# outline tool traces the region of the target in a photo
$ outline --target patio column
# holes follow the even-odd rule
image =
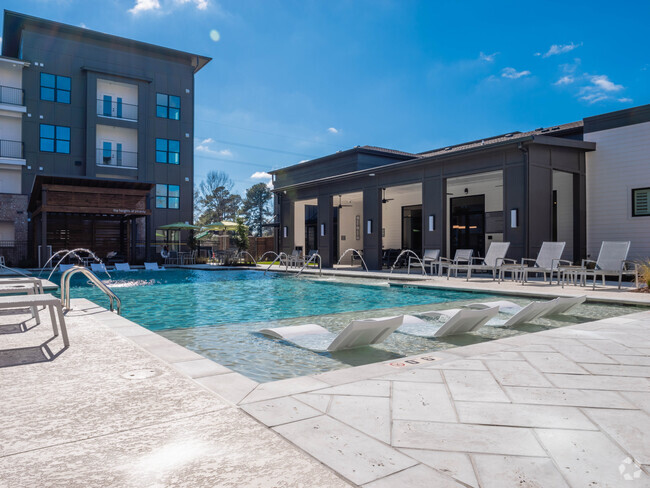
[[[333,219],[333,207],[331,195],[322,195],[317,197],[318,213],[317,225],[318,245],[318,251],[322,260],[322,267],[333,267],[334,244]]]
[[[295,225],[294,220],[294,202],[284,194],[277,194],[280,200],[279,205],[281,210],[280,215],[279,242],[279,252],[284,252],[290,255],[294,247],[294,229]]]
[[[423,249],[441,249],[441,255],[445,256],[446,252],[444,248],[445,224],[444,211],[445,191],[442,176],[437,176],[423,179],[422,190],[423,238]]]
[[[363,207],[362,230],[364,237],[364,259],[367,265],[370,270],[382,270],[382,239],[381,235],[382,216],[381,189],[376,186],[363,188]]]
[[[41,229],[40,244],[41,248],[40,259],[41,263],[39,264],[42,266],[46,263],[49,258],[47,251],[47,211],[45,210],[47,202],[46,193],[47,195],[47,190],[42,188],[41,193],[41,225]]]

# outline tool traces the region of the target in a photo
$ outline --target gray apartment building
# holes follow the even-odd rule
[[[158,227],[169,223],[192,221],[193,199],[194,75],[209,62],[210,58],[21,14],[4,11],[2,58],[20,63],[21,89],[21,162],[20,194],[25,196],[21,215],[29,221],[29,254],[35,261],[63,248],[86,247],[103,256],[113,251],[132,261],[152,256]],[[7,180],[3,177],[0,163],[0,181]]]
[[[453,257],[456,249],[472,248],[475,256],[484,256],[491,242],[510,241],[509,258],[535,257],[544,241],[565,241],[566,245],[563,258],[575,262],[587,257],[595,258],[603,240],[631,241],[630,259],[650,258],[650,104],[586,118],[580,121],[523,132],[513,132],[419,153],[410,153],[376,147],[360,146],[306,162],[273,171],[276,212],[279,217],[278,249],[285,252],[319,250],[324,266],[332,266],[350,248],[361,251],[370,269],[381,269],[386,251],[410,249],[422,256],[423,249],[440,249],[443,256]]]

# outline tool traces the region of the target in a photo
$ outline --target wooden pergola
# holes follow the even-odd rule
[[[152,214],[148,206],[148,197],[155,184],[149,183],[75,177],[61,177],[37,175],[33,185],[28,209],[30,213],[33,230],[34,255],[36,256],[40,245],[41,263],[46,259],[48,246],[52,246],[52,253],[62,249],[83,247],[91,250],[103,259],[109,252],[114,251],[124,256],[129,261],[134,254],[137,235],[134,219],[141,217],[148,218]]]

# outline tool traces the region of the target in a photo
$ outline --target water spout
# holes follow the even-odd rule
[[[407,249],[401,252],[397,257],[391,268],[388,279],[389,282],[394,269],[397,264],[402,256],[405,254],[410,254],[414,256],[420,264],[422,268],[422,273],[426,276],[425,266],[419,256],[414,251]]]
[[[282,265],[282,259],[284,256],[285,264],[285,271],[288,271],[288,264],[289,266],[288,260],[289,262],[288,257],[286,253],[282,252],[280,252],[271,264],[265,269],[264,274],[279,260],[280,261],[280,265]]]

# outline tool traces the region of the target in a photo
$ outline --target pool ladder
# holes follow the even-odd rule
[[[121,315],[121,301],[119,297],[89,269],[81,266],[74,266],[63,273],[61,277],[61,304],[66,310],[70,310],[70,283],[72,276],[78,273],[81,273],[89,279],[90,283],[97,287],[109,297],[110,301],[110,311]]]

